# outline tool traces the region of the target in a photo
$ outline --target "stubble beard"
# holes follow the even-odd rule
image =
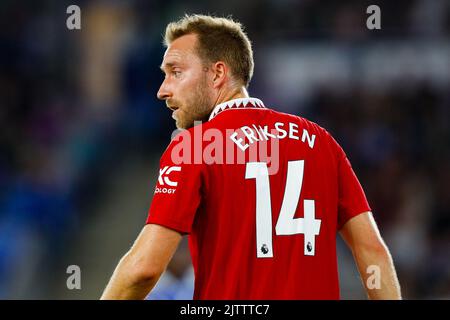
[[[207,90],[206,81],[206,76],[199,83],[197,87],[193,90],[190,96],[186,101],[185,108],[179,115],[177,118],[176,123],[177,128],[182,129],[188,129],[194,126],[196,121],[207,121],[212,110],[213,106],[213,100],[211,96]]]

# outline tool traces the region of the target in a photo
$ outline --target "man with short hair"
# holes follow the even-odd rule
[[[166,50],[161,67],[165,78],[158,92],[158,98],[166,101],[178,128],[185,129],[173,139],[161,158],[160,173],[145,227],[128,253],[122,258],[103,294],[102,299],[141,299],[146,297],[166,268],[183,235],[188,235],[195,276],[194,299],[339,299],[339,288],[336,249],[336,233],[340,234],[352,251],[369,298],[376,299],[401,299],[400,289],[391,256],[379,233],[363,190],[343,150],[325,129],[303,118],[266,108],[261,100],[249,97],[247,90],[253,71],[253,56],[251,44],[241,25],[231,19],[199,15],[189,15],[167,26],[165,37]]]

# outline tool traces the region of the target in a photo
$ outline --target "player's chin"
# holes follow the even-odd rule
[[[175,122],[176,128],[181,130],[182,129],[186,129],[180,125],[178,120],[176,120],[176,124]]]
[[[192,121],[191,123],[186,121],[184,121],[184,119],[177,118],[176,121],[176,127],[179,129],[188,129],[193,126],[193,125]]]
[[[188,118],[182,117],[181,118],[180,113],[177,116],[176,121],[176,125],[178,129],[188,129],[193,127],[198,124],[206,121],[208,119],[205,117],[199,117],[201,116],[192,117]]]

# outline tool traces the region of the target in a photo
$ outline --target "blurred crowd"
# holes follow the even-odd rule
[[[46,277],[52,282],[51,270],[58,265],[75,235],[82,233],[82,222],[88,209],[92,208],[105,187],[106,177],[132,152],[152,159],[159,157],[169,141],[174,125],[163,103],[155,98],[162,79],[159,67],[164,49],[161,44],[161,36],[167,23],[185,13],[199,12],[233,16],[243,22],[254,44],[256,68],[253,82],[250,86],[251,95],[273,103],[274,97],[265,86],[270,76],[258,62],[264,61],[264,51],[277,46],[306,48],[319,42],[338,47],[344,44],[357,49],[378,41],[433,42],[435,47],[450,45],[450,2],[443,0],[377,1],[382,10],[382,29],[370,32],[365,26],[365,8],[371,3],[364,1],[265,0],[239,1],[130,1],[126,3],[98,1],[1,1],[0,20],[6,27],[0,29],[0,298],[40,297],[53,299],[47,288],[30,289],[34,277]],[[445,73],[449,76],[438,81],[415,81],[410,85],[400,82],[378,91],[356,81],[344,88],[328,83],[315,87],[306,99],[284,106],[278,101],[275,108],[304,116],[329,130],[343,146],[365,190],[384,237],[393,254],[403,291],[407,298],[450,298],[450,195],[446,184],[450,176],[450,56]],[[152,297],[168,299],[187,298],[192,294],[192,274],[187,247],[184,243]],[[67,6],[74,3],[80,6],[82,14],[82,30],[67,30],[65,23]]]
[[[346,93],[323,90],[318,92],[309,108],[308,114],[329,129],[344,148],[363,186],[382,233],[394,257],[403,292],[406,297],[424,298],[450,297],[450,194],[445,185],[450,175],[450,91],[440,92],[423,83],[413,87],[411,91],[403,92],[400,88],[392,87],[386,92],[375,94],[365,88],[353,88]]]

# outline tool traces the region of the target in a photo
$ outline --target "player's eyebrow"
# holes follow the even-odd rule
[[[174,67],[175,65],[175,63],[171,62],[167,62],[169,63],[164,63],[160,65],[160,69],[164,74],[166,69],[170,69]]]

